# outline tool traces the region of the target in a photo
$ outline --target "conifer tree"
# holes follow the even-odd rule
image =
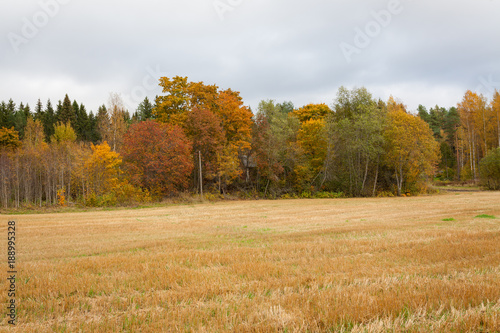
[[[58,122],[65,123],[70,122],[71,126],[74,128],[76,124],[76,113],[70,100],[67,94],[66,94],[64,99],[60,107],[58,106],[57,115],[56,119]]]
[[[9,101],[7,105],[6,104],[5,117],[5,126],[6,128],[10,128],[13,126],[15,126],[14,121],[15,121],[16,105],[11,98]]]
[[[96,116],[97,129],[98,135],[99,133],[98,141],[108,141],[110,137],[110,118],[105,105],[103,105],[98,108],[97,118]]]
[[[15,129],[19,134],[21,140],[24,136],[24,129],[26,125],[27,118],[26,115],[29,114],[29,106],[28,109],[28,114],[26,111],[24,104],[21,102],[19,106],[17,111],[15,113],[13,119],[13,124]]]
[[[54,126],[56,122],[56,118],[54,110],[51,103],[50,98],[47,102],[44,114],[43,115],[42,121],[44,129],[45,137],[46,141],[49,142],[50,138],[54,133]]]
[[[89,119],[84,105],[80,104],[78,108],[77,119],[77,124],[76,129],[79,140],[85,141],[89,141],[90,139],[89,122],[88,124]]]
[[[146,98],[138,105],[136,116],[139,121],[144,121],[148,119],[152,119],[153,117],[153,106],[149,100],[148,97],[144,97]]]
[[[38,99],[35,109],[34,118],[34,120],[38,120],[42,121],[44,115],[43,106],[43,105],[40,99]]]
[[[7,106],[5,102],[3,100],[0,104],[0,128],[5,127],[7,127]]]

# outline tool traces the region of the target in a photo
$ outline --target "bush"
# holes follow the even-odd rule
[[[382,191],[377,194],[377,197],[394,197],[394,194],[392,192],[388,191]]]
[[[496,148],[489,151],[485,157],[480,161],[480,172],[481,184],[491,190],[500,190],[500,148]]]
[[[333,192],[321,191],[316,193],[315,193],[314,197],[317,198],[342,198],[344,197],[344,193],[342,192]]]

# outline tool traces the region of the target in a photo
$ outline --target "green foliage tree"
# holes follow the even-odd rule
[[[359,196],[374,195],[377,187],[380,159],[383,152],[384,141],[383,132],[385,121],[385,109],[381,109],[370,93],[364,88],[356,88],[350,91],[342,86],[338,92],[337,99],[334,106],[335,112],[329,119],[328,129],[330,144],[331,167],[330,178],[335,190],[345,192],[353,196]],[[370,181],[372,186],[367,186]]]
[[[485,157],[481,160],[479,165],[480,171],[480,177],[482,185],[486,187],[491,190],[500,190],[500,148],[496,148],[490,150]]]
[[[276,103],[271,100],[259,102],[258,111],[256,115],[253,142],[253,155],[258,169],[257,182],[257,191],[263,191],[265,195],[271,194],[273,197],[292,190],[294,182],[295,168],[297,161],[297,148],[296,144],[298,131],[300,126],[300,122],[293,114],[293,107],[289,108],[291,103]]]

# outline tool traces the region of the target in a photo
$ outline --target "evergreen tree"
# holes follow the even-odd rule
[[[69,122],[72,127],[75,128],[76,124],[76,113],[70,100],[67,94],[66,94],[61,106],[58,105],[57,115],[56,119],[58,122],[62,122],[64,124],[68,122]]]
[[[35,109],[34,120],[39,120],[43,122],[44,113],[43,109],[43,105],[40,99],[38,99]]]
[[[430,123],[430,117],[428,112],[425,106],[421,105],[419,105],[417,109],[418,113],[418,116],[425,121],[425,122]]]
[[[5,127],[10,128],[14,126],[15,126],[15,121],[16,105],[11,98],[9,101],[6,107],[5,118]]]
[[[86,110],[85,106],[82,104],[79,105],[77,116],[77,124],[76,129],[79,140],[88,141],[90,141],[90,132],[89,119]]]
[[[31,110],[29,104],[25,104],[27,105],[24,107],[23,113],[24,111],[24,116],[26,120],[31,117],[33,117],[33,113],[32,115]]]
[[[100,137],[97,126],[97,117],[92,113],[94,112],[90,112],[88,118],[89,138],[88,140],[95,144],[100,140]]]
[[[29,113],[29,105],[28,108],[28,113],[26,111],[24,104],[21,102],[19,106],[17,111],[14,114],[14,128],[19,134],[19,138],[22,140],[24,137],[24,130],[26,125],[27,119],[26,114],[30,114]]]
[[[144,121],[148,119],[152,119],[153,117],[153,106],[149,100],[148,97],[145,97],[144,101],[140,103],[137,109],[136,117],[139,121]]]
[[[97,118],[96,120],[98,136],[98,141],[108,141],[110,137],[110,126],[111,128],[110,118],[105,105],[103,105],[98,108]]]
[[[5,102],[3,100],[0,104],[0,128],[5,127],[7,127],[7,106]]]
[[[49,142],[52,135],[54,135],[54,126],[56,122],[56,116],[53,107],[52,107],[50,99],[47,102],[43,118],[42,120],[43,124],[46,141]]]

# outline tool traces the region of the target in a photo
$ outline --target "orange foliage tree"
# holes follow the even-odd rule
[[[192,144],[181,129],[176,126],[161,124],[151,120],[142,122],[131,125],[124,137],[122,151],[125,163],[125,168],[130,176],[133,183],[149,190],[156,195],[168,195],[186,189],[189,183],[189,176],[193,169],[193,162],[191,154]]]
[[[188,137],[193,143],[193,157],[198,156],[198,152],[202,152],[203,176],[205,181],[211,181],[215,185],[213,176],[217,175],[218,188],[224,188],[241,175],[243,170],[240,165],[240,157],[249,152],[251,145],[252,113],[248,107],[244,106],[239,93],[230,89],[221,90],[215,85],[207,85],[202,82],[189,82],[187,78],[177,76],[172,78],[164,77],[160,78],[160,84],[165,95],[157,97],[156,101],[157,105],[153,111],[157,120],[162,123],[181,126]],[[193,172],[193,184],[197,184],[198,172]],[[203,134],[211,131],[210,135]]]

